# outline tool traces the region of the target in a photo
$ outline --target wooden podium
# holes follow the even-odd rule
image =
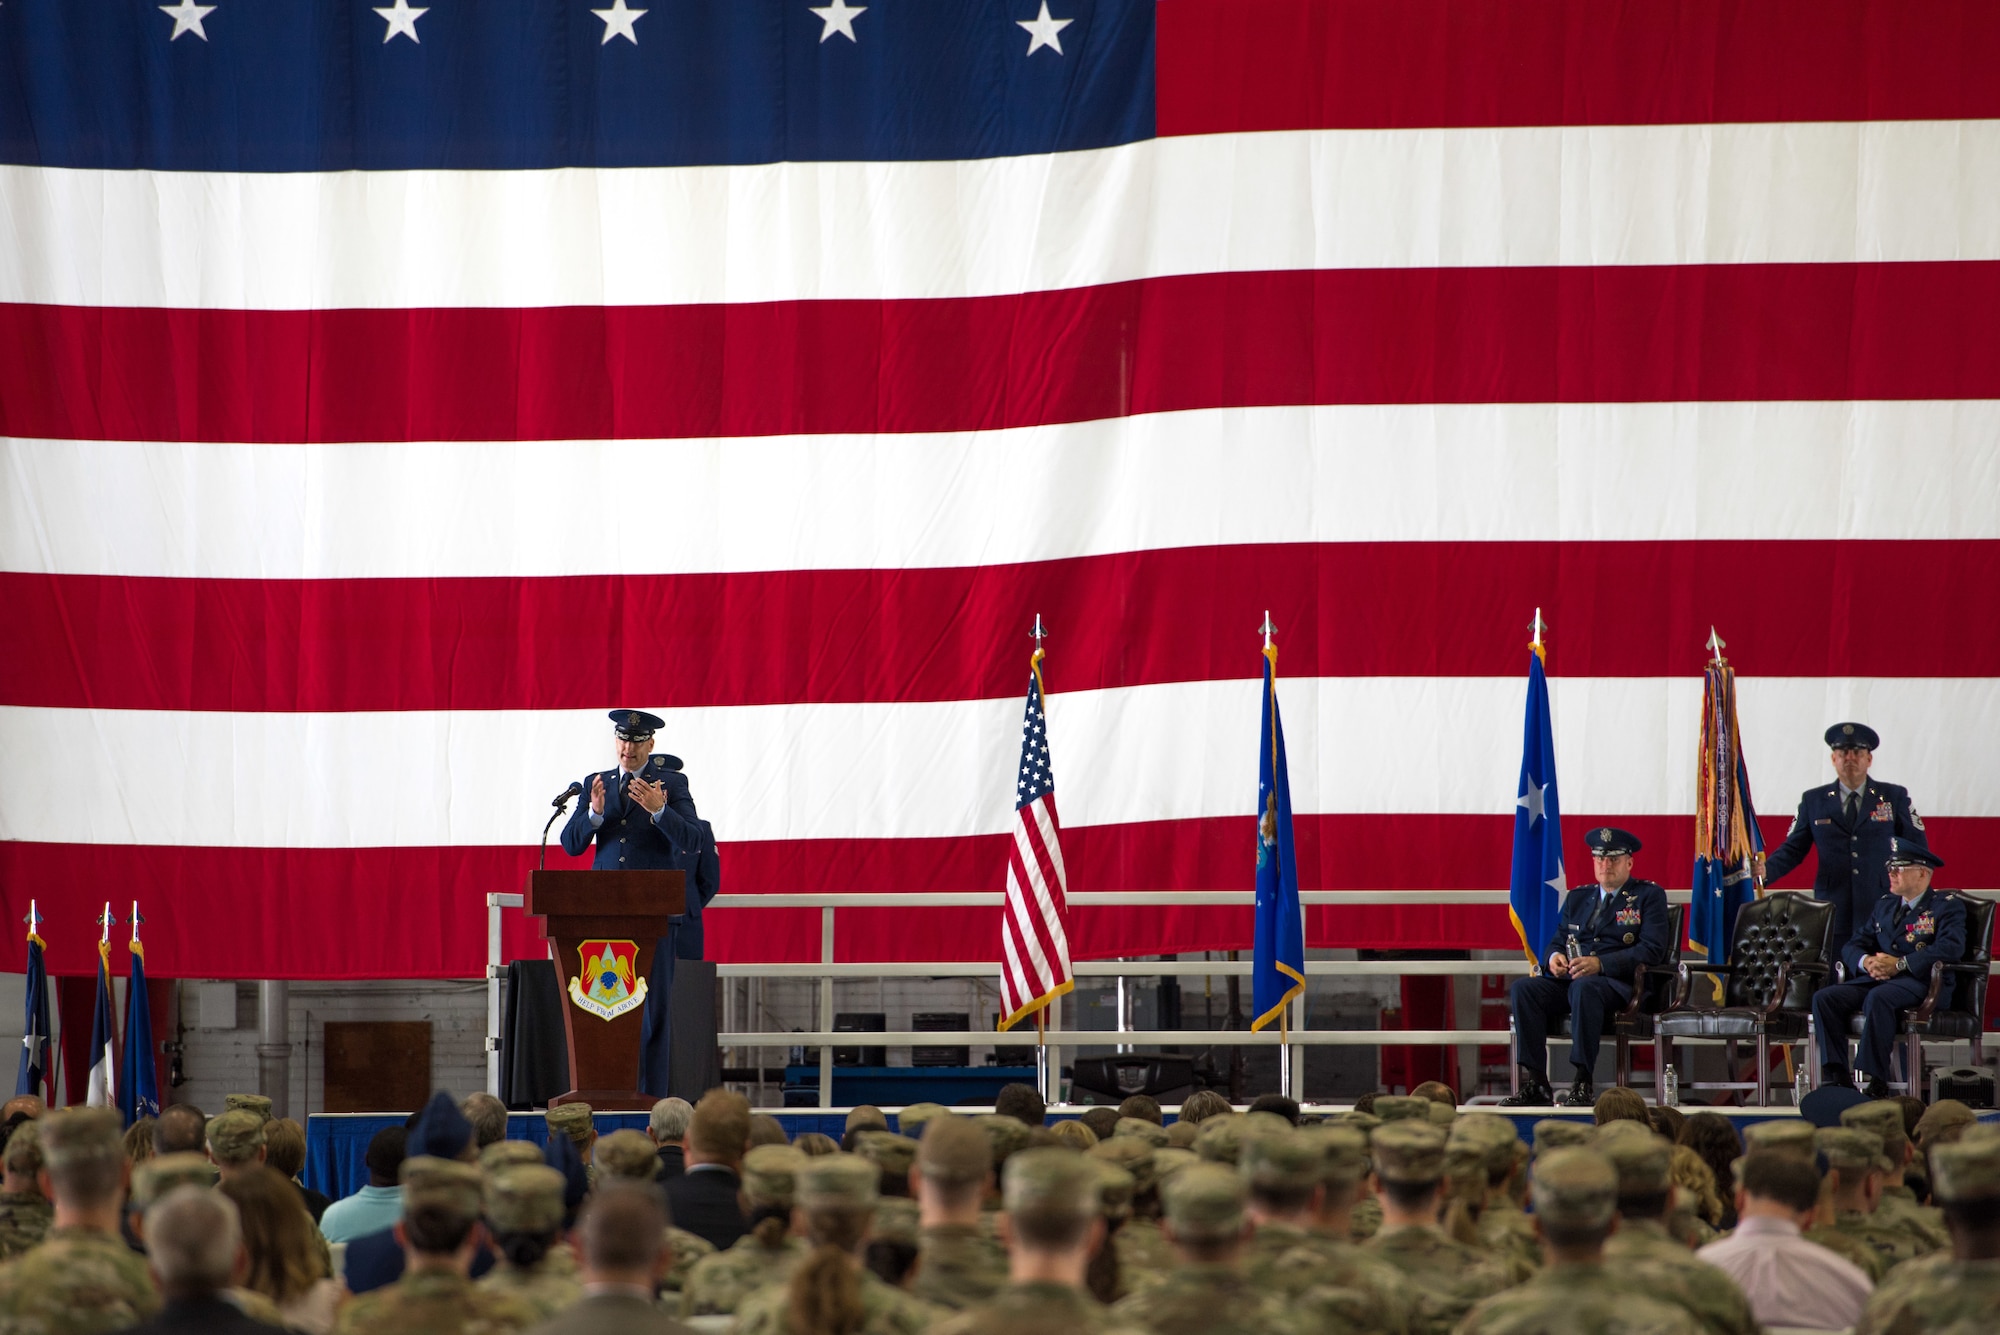
[[[648,1111],[659,1096],[637,1090],[644,1009],[656,942],[669,931],[669,918],[685,911],[684,873],[677,870],[629,871],[539,871],[529,872],[525,897],[526,912],[543,918],[541,935],[548,941],[563,995],[562,1008],[572,1089],[549,1100],[551,1105],[581,1101],[600,1111]]]

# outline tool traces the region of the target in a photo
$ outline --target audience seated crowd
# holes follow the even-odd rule
[[[1773,1329],[1965,1335],[2000,1328],[2000,1132],[1963,1105],[1823,1090],[1800,1113],[1757,1120],[1745,1136],[1721,1113],[1650,1107],[1630,1089],[1604,1090],[1591,1119],[1543,1119],[1525,1140],[1508,1117],[1458,1106],[1454,1091],[1432,1081],[1403,1096],[1379,1094],[1325,1117],[1268,1093],[1240,1111],[1213,1090],[1192,1094],[1172,1117],[1146,1095],[1054,1122],[1035,1089],[1009,1085],[988,1114],[964,1114],[933,1104],[852,1110],[839,1137],[786,1131],[730,1090],[657,1103],[645,1129],[604,1132],[582,1103],[550,1109],[544,1143],[512,1138],[498,1099],[442,1095],[367,1145],[367,1185],[334,1203],[302,1184],[305,1132],[256,1096],[231,1094],[217,1117],[177,1104],[129,1129],[107,1108],[50,1111],[22,1098],[0,1111],[0,1335],[92,1335],[108,1331],[389,1335],[681,1335],[694,1327],[753,1335],[1145,1335],[1521,1335],[1538,1331],[1750,1335]]]

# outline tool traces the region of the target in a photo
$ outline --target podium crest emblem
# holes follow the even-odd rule
[[[629,940],[617,941],[598,940],[583,942],[579,947],[581,965],[579,973],[569,981],[569,996],[576,1006],[607,1021],[615,1019],[643,1005],[647,994],[647,981],[637,976],[637,944]]]

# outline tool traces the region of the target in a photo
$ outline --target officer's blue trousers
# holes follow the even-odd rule
[[[1898,1012],[1921,1004],[1929,983],[1905,974],[1885,981],[1869,980],[1829,985],[1815,992],[1812,1005],[1822,1064],[1847,1066],[1847,1030],[1850,1019],[1859,1011],[1865,1021],[1854,1066],[1858,1071],[1887,1080],[1892,1077],[1892,1058],[1898,1026]]]
[[[1590,1071],[1595,1067],[1602,1034],[1612,1014],[1629,1003],[1633,992],[1630,984],[1600,975],[1566,981],[1549,977],[1518,977],[1509,990],[1518,1038],[1518,1062],[1535,1071],[1546,1072],[1548,1030],[1565,1016],[1572,1017],[1571,1062]]]

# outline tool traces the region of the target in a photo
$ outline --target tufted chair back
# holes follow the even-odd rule
[[[1978,966],[1976,970],[1955,975],[1956,992],[1945,992],[1940,1009],[1984,1017],[1989,970],[1991,962],[1995,901],[1971,896],[1959,896],[1966,909],[1967,935],[1964,963]]]
[[[1801,893],[1775,893],[1743,905],[1735,917],[1724,1006],[1762,1008],[1772,1002],[1780,964],[1807,964],[1826,961],[1834,906]],[[1782,1005],[1787,1009],[1806,1009],[1819,980],[1791,973]]]

